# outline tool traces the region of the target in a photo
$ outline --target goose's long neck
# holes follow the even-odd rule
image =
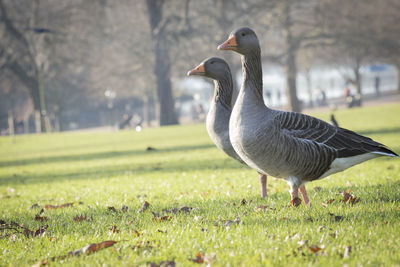
[[[249,92],[245,92],[254,95],[254,101],[261,104],[265,105],[263,98],[263,88],[262,71],[261,58],[261,54],[260,50],[258,50],[246,55],[242,55],[242,70],[243,74],[242,91],[245,90]]]
[[[233,87],[232,77],[230,73],[228,74],[230,75],[226,75],[224,79],[216,80],[214,80],[214,87],[215,85],[214,94],[214,98],[215,104],[219,102],[225,106],[229,108],[231,108],[231,103]]]

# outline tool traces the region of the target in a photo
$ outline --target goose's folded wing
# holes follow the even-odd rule
[[[375,141],[370,138],[363,136],[349,130],[333,126],[323,121],[313,117],[298,113],[290,112],[283,112],[276,117],[276,121],[279,123],[281,131],[287,135],[297,139],[313,141],[322,145],[323,144],[332,148],[338,152],[338,157],[348,157],[372,152],[377,153],[381,153],[387,155],[396,156],[397,154],[387,148],[382,144]]]

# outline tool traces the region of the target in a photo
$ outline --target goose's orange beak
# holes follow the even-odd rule
[[[233,35],[227,39],[224,43],[220,44],[217,48],[219,50],[234,50],[234,52],[237,48],[237,44],[235,35]]]
[[[204,63],[201,63],[201,64],[191,70],[187,72],[187,76],[196,75],[203,75],[205,74]]]

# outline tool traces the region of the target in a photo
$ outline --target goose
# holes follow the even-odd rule
[[[231,50],[241,55],[243,79],[241,88],[230,118],[229,129],[230,139],[233,147],[242,160],[251,167],[262,173],[286,180],[290,188],[291,203],[299,203],[298,194],[299,188],[306,205],[310,204],[304,184],[311,181],[317,180],[338,172],[345,170],[350,167],[368,160],[382,156],[398,157],[398,155],[382,144],[371,139],[344,128],[336,127],[316,118],[299,113],[276,110],[270,108],[265,105],[262,92],[263,84],[262,78],[261,51],[257,36],[252,29],[245,27],[232,32],[227,40],[218,46],[218,50]]]
[[[214,94],[206,120],[206,129],[211,139],[217,147],[229,156],[243,164],[245,164],[235,151],[230,141],[229,134],[229,121],[232,109],[231,105],[231,101],[233,90],[233,85],[231,72],[229,66],[225,60],[215,57],[206,59],[187,73],[188,76],[195,75],[207,77],[213,79],[214,83]],[[265,198],[267,195],[266,185],[267,179],[266,175],[260,174],[261,190],[261,198]]]

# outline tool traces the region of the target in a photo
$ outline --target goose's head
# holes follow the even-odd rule
[[[222,80],[226,79],[227,75],[230,75],[230,69],[226,61],[220,58],[214,57],[206,59],[202,62],[196,67],[189,71],[188,71],[187,75],[189,76],[196,75],[203,76],[211,78],[215,80]]]
[[[247,27],[246,27],[238,29],[232,32],[229,37],[225,42],[218,46],[217,50],[232,50],[241,54],[244,55],[248,54],[254,51],[260,50],[259,40],[258,40],[257,36],[253,30]]]

